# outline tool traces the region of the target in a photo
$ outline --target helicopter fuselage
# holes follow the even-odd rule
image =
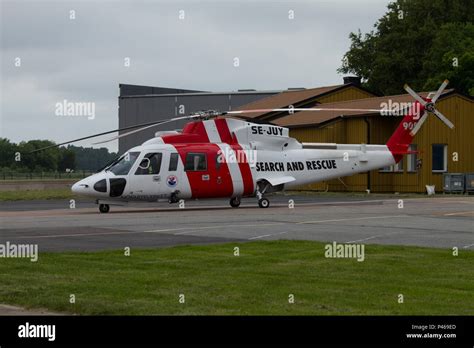
[[[260,197],[265,194],[292,188],[298,186],[350,175],[395,164],[394,157],[386,145],[372,145],[300,143],[288,135],[288,129],[270,125],[258,125],[243,121],[230,119],[223,119],[233,131],[228,140],[219,135],[217,120],[200,121],[202,128],[191,128],[193,135],[200,129],[206,132],[207,142],[200,142],[185,130],[182,134],[165,135],[151,139],[140,146],[132,148],[111,165],[103,170],[74,184],[72,190],[76,193],[93,197],[100,203],[111,204],[123,202],[142,201],[154,202],[162,200],[176,201],[185,199]],[[180,136],[195,142],[179,142]],[[245,144],[239,141],[244,137],[248,140]]]

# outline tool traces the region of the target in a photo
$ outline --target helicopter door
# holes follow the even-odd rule
[[[232,183],[227,166],[221,166],[221,164],[217,158],[217,152],[199,152],[189,152],[186,154],[185,165],[185,170],[191,185],[193,198],[222,197],[229,197],[232,193]]]
[[[159,152],[150,152],[145,154],[139,163],[134,173],[131,173],[131,186],[133,195],[142,200],[153,201],[157,200],[159,195],[163,193],[162,191],[163,180],[160,174],[161,170],[163,153]]]

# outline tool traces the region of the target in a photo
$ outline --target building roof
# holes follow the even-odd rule
[[[372,116],[381,115],[377,112],[357,111],[347,111],[343,112],[339,111],[303,111],[301,112],[295,112],[294,114],[281,117],[272,121],[273,124],[290,128],[307,126],[312,125],[320,125],[338,118],[349,117]],[[325,103],[319,106],[321,107],[328,108],[336,108],[373,109],[382,109],[382,103],[388,103],[390,109],[390,103],[403,103],[414,102],[414,99],[408,94],[400,94],[402,95],[397,95],[359,99],[347,101],[331,103]],[[453,89],[448,89],[441,95],[440,99],[447,96],[453,92]],[[429,92],[418,93],[423,97],[428,96]]]
[[[245,105],[239,108],[238,110],[251,109],[257,109],[284,108],[290,105],[300,104],[304,102],[321,96],[350,86],[354,86],[355,85],[350,83],[348,84],[344,84],[307,89],[297,90],[287,90],[272,96],[267,97]],[[246,114],[246,118],[256,118],[269,113],[267,112],[258,112]]]
[[[219,96],[226,95],[224,96],[233,95],[273,95],[281,92],[281,90],[264,90],[252,91],[248,90],[244,91],[240,90],[239,91],[215,92],[204,92],[182,93],[160,94],[149,94],[139,95],[141,94],[133,95],[119,96],[119,98],[152,98],[176,96],[180,97],[193,96]]]
[[[119,98],[134,98],[163,97],[178,96],[182,97],[189,96],[206,96],[229,95],[267,95],[280,93],[283,90],[266,90],[244,89],[240,89],[236,91],[226,91],[216,92],[192,90],[162,87],[156,87],[125,84],[119,84],[120,92]]]
[[[203,91],[184,89],[173,88],[161,87],[157,87],[137,85],[127,84],[119,84],[120,93],[120,97],[130,96],[145,95],[156,95],[171,94],[194,93],[201,93],[205,91]]]

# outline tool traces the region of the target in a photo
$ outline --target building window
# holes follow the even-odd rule
[[[416,153],[412,153],[407,155],[407,172],[417,172],[417,159],[418,161],[417,155]],[[417,146],[416,144],[413,144],[409,145],[408,151],[417,151]]]
[[[380,172],[385,173],[393,172],[393,166],[387,166],[382,168],[378,171]]]
[[[178,153],[172,153],[170,154],[169,171],[176,171],[177,169],[178,164],[178,160],[179,156]]]
[[[446,172],[447,170],[447,145],[443,144],[432,144],[432,171],[435,172]]]
[[[207,163],[206,154],[202,153],[188,153],[186,156],[185,171],[205,171],[207,168]]]
[[[160,172],[162,158],[162,154],[160,153],[149,153],[144,156],[139,165],[135,173],[135,175],[152,175],[159,174]]]

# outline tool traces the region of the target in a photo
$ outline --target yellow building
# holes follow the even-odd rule
[[[372,192],[426,192],[426,185],[435,185],[436,191],[443,191],[443,173],[474,173],[474,102],[472,98],[460,94],[453,90],[446,90],[439,99],[436,105],[439,110],[454,123],[455,127],[452,131],[435,117],[430,116],[414,139],[411,150],[419,152],[407,156],[396,166],[379,170],[306,186],[301,189],[339,191],[364,191],[368,189]],[[327,111],[325,112],[296,112],[292,115],[271,113],[254,115],[255,119],[290,128],[290,135],[302,142],[319,142],[385,144],[401,120],[401,117],[389,116],[381,116],[380,113]],[[375,97],[368,92],[353,85],[337,90],[327,91],[322,95],[314,95],[310,99],[300,100],[279,94],[262,100],[265,108],[284,108],[290,105],[297,107],[308,107],[324,103],[325,108],[379,109],[386,103],[390,105],[405,105],[414,100],[408,95],[402,95]],[[241,109],[250,109],[256,105],[246,105]],[[424,97],[429,93],[419,93]]]

